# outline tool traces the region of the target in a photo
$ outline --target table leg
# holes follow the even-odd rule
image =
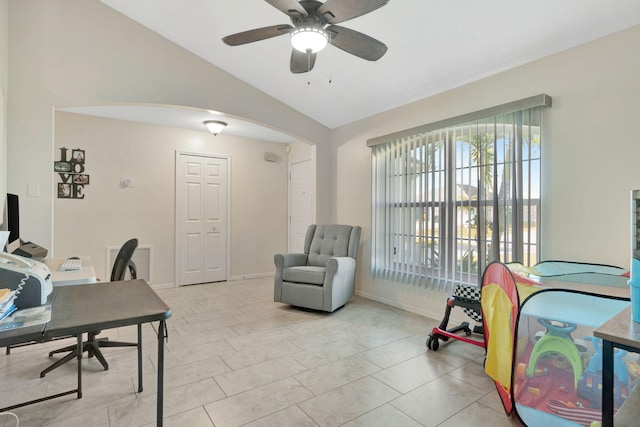
[[[77,383],[78,381],[77,388],[77,397],[78,399],[82,398],[82,375],[81,362],[83,350],[82,333],[77,334]]]
[[[81,364],[83,343],[82,340],[82,333],[77,335],[77,389],[67,391],[28,401],[5,407],[0,409],[0,413],[27,406],[33,404],[42,402],[64,396],[76,394],[78,399],[82,398],[82,375]]]
[[[602,393],[602,427],[613,427],[614,395],[614,347],[612,342],[603,339],[603,356],[602,379],[603,384]]]
[[[143,390],[143,386],[142,357],[142,325],[138,323],[137,327],[138,343],[138,391],[140,394]]]
[[[158,354],[157,393],[157,426],[160,427],[163,425],[163,382],[164,360],[164,341],[166,324],[165,320],[161,320],[157,331],[158,337]]]

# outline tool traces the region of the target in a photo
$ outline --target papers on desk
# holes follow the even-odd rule
[[[51,320],[51,305],[44,305],[41,306],[17,310],[12,314],[0,321],[0,331],[20,328],[41,325],[43,326]]]
[[[5,288],[0,290],[0,320],[4,319],[15,311],[16,311],[16,307],[14,303],[16,296],[16,292]]]

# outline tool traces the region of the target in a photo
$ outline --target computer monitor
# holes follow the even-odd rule
[[[9,232],[9,237],[6,244],[6,252],[28,258],[42,259],[46,257],[48,250],[30,241],[23,242],[20,235],[19,202],[18,196],[13,194],[7,194],[7,200],[2,229]]]
[[[20,241],[19,200],[18,195],[12,194],[7,194],[7,230],[10,234],[9,233],[8,245],[16,241],[16,240]]]

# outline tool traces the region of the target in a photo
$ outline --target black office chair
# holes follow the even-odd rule
[[[136,266],[132,259],[133,254],[138,245],[138,240],[134,238],[124,243],[119,252],[115,260],[111,276],[111,281],[124,281],[127,270],[129,271],[132,280],[137,278]],[[137,343],[110,341],[106,338],[95,338],[101,331],[89,332],[87,341],[83,342],[83,352],[88,352],[88,358],[95,356],[102,365],[104,370],[108,370],[109,366],[99,347],[138,347]],[[70,352],[68,354],[41,372],[39,377],[44,377],[49,372],[77,357],[77,346],[76,344],[49,352],[49,358],[58,353]]]

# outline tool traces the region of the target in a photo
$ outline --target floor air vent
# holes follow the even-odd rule
[[[143,279],[150,283],[152,282],[151,275],[152,245],[139,245],[135,251],[132,260],[136,264],[137,278],[139,279]],[[105,276],[107,279],[111,277],[111,273],[115,260],[120,249],[120,246],[108,246],[106,251],[107,255],[106,263],[107,269]],[[129,272],[126,273],[125,280],[129,280]]]

